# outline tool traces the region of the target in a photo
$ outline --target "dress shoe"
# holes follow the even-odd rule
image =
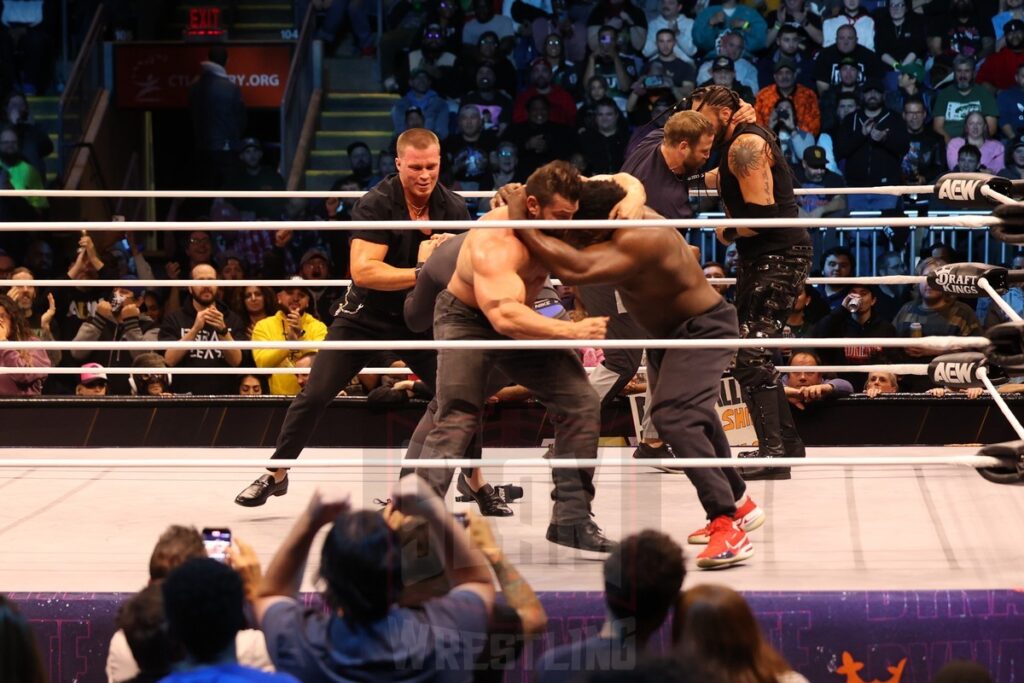
[[[546,539],[553,543],[586,551],[610,553],[618,544],[604,536],[603,532],[593,520],[588,519],[574,524],[557,525],[553,523],[549,525],[546,535]]]
[[[752,467],[740,468],[740,474],[745,481],[771,480],[789,480],[792,478],[791,473],[791,467]],[[762,457],[758,451],[745,451],[738,454],[738,458],[745,458]]]
[[[652,459],[661,459],[676,458],[675,454],[667,443],[663,443],[656,447],[640,442],[634,452],[632,457],[637,460]],[[680,474],[684,472],[681,468],[668,467],[657,465],[649,465],[654,468],[662,472]]]
[[[247,507],[255,507],[264,505],[270,496],[281,496],[287,494],[289,483],[287,475],[282,481],[277,482],[272,474],[266,474],[261,476],[235,497],[235,504]]]
[[[478,490],[474,492],[464,474],[460,473],[457,483],[457,490],[465,496],[473,499],[477,504],[482,515],[502,517],[513,516],[513,511],[502,500],[490,484],[485,484]]]

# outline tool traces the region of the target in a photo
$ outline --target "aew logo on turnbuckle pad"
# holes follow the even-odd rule
[[[952,177],[944,179],[940,182],[937,195],[940,200],[944,199],[951,201],[968,201],[972,202],[979,199],[977,191],[979,187],[983,184],[983,180]]]

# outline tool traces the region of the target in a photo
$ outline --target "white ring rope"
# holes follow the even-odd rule
[[[49,278],[17,281],[11,281],[13,286],[50,287],[114,287],[129,288],[207,286],[230,287],[265,286],[275,288],[294,287],[298,286],[315,288],[338,287],[346,287],[352,284],[352,279],[301,279],[297,278],[281,279],[243,279],[235,280],[213,279],[202,280],[186,279],[80,279],[73,280]],[[851,285],[855,284],[876,285],[886,284],[895,285],[917,284],[927,280],[926,276],[907,276],[820,277],[807,278],[807,284]],[[737,278],[707,278],[708,283],[714,285],[731,285],[736,283]],[[560,280],[552,279],[552,284],[561,285]]]
[[[1024,427],[1013,413],[988,376],[988,370],[984,367],[980,367],[976,373],[981,380],[989,394],[997,405],[1016,433],[1019,439],[1024,439]]]
[[[928,364],[879,364],[875,365],[837,366],[776,366],[776,370],[783,373],[799,372],[842,373],[855,372],[859,373],[888,372],[899,375],[928,375]],[[294,375],[309,374],[311,368],[230,366],[220,367],[188,367],[168,366],[164,374],[181,375],[264,375],[287,374]],[[0,366],[0,375],[32,373],[62,375],[77,375],[82,373],[131,374],[153,374],[153,368],[111,367],[94,368],[30,366]],[[358,371],[356,375],[414,375],[414,371],[407,367],[367,367]],[[640,374],[646,373],[646,367],[642,366],[636,371]],[[589,372],[595,368],[584,368]]]
[[[170,198],[315,198],[323,197],[360,198],[369,191],[294,190],[288,191],[217,190],[100,190],[10,189],[0,191],[0,197],[51,197]],[[826,193],[822,188],[794,188],[794,194],[801,195],[832,194],[875,194],[882,195],[929,194],[934,192],[934,185],[905,185],[901,186],[848,187],[828,188]],[[457,190],[456,194],[468,198],[489,198],[495,195],[495,191],[471,191]],[[693,189],[691,194],[705,196],[718,196],[715,190]]]
[[[513,340],[425,340],[293,341],[83,341],[0,341],[0,349],[53,350],[70,349],[97,350],[148,351],[156,349],[198,350],[203,349],[258,349],[379,351],[384,350],[528,350],[575,349],[588,347],[625,349],[662,348],[668,349],[809,348],[843,348],[850,345],[850,338],[750,338],[746,339],[649,339]],[[922,347],[934,350],[941,350],[988,347],[991,341],[984,337],[931,336],[918,338],[857,338],[856,346],[874,346],[886,348]]]
[[[728,218],[698,219],[582,220],[525,220],[491,221],[458,220],[452,221],[328,221],[324,220],[308,221],[127,221],[98,223],[83,221],[0,222],[0,232],[53,232],[87,230],[93,232],[198,230],[235,231],[293,229],[314,230],[417,230],[428,229],[439,230],[556,228],[561,229],[606,229],[668,227],[677,229],[719,227],[775,228],[908,227],[952,227],[980,229],[1003,224],[1004,220],[990,215],[963,215],[936,217],[788,218],[732,219]]]
[[[983,277],[978,279],[978,287],[986,292],[986,293],[1007,316],[1009,320],[1018,322],[1023,321],[1021,317],[1010,305],[991,285],[986,278]]]
[[[672,458],[650,459],[618,458],[577,459],[543,458],[481,459],[411,459],[374,457],[294,460],[209,458],[195,459],[178,459],[172,458],[133,460],[105,458],[87,459],[53,458],[0,458],[0,468],[66,468],[143,469],[166,468],[252,468],[277,469],[355,467],[401,467],[413,469],[436,469],[488,467],[562,469],[590,469],[600,467],[623,469],[651,466],[678,468],[722,468],[779,467],[781,462],[787,467],[908,467],[941,466],[983,468],[1004,468],[1006,463],[995,457],[972,455],[953,456],[868,456],[779,458]]]

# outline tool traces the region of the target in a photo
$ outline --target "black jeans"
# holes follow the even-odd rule
[[[809,274],[813,250],[812,246],[794,246],[782,252],[764,255],[751,259],[740,258],[737,275],[736,304],[739,320],[739,330],[741,338],[780,338],[786,321]],[[755,392],[769,389],[777,384],[772,350],[761,348],[742,348],[737,352],[734,376],[746,392]]]
[[[620,306],[614,285],[586,285],[577,288],[577,292],[588,314],[594,317],[605,316],[609,317],[606,339],[645,339],[650,337]],[[624,387],[632,380],[640,366],[643,353],[643,349],[605,349],[603,361],[590,378],[604,406],[616,398]]]
[[[299,456],[327,408],[337,395],[374,355],[373,351],[326,350],[320,350],[315,357],[306,387],[294,399],[288,408],[272,459],[293,459]],[[388,340],[419,339],[424,337],[412,333],[400,323],[369,318],[354,319],[342,312],[333,321],[325,338],[329,341],[381,340],[384,349]],[[434,389],[436,380],[436,351],[397,351],[396,353],[425,384]]]
[[[679,458],[731,458],[730,446],[715,407],[720,391],[720,379],[735,355],[735,348],[719,349],[652,349],[648,351],[648,362],[655,372],[649,372],[649,380],[654,377],[651,412],[652,420],[661,437]],[[709,520],[722,515],[733,516],[736,511],[735,502],[744,495],[747,487],[735,468],[687,468],[683,470],[694,486]],[[736,339],[738,335],[737,314],[733,306],[723,301],[708,312],[685,321],[673,334],[673,338],[707,340]]]
[[[596,458],[600,424],[600,405],[577,355],[569,350],[488,351],[443,349],[438,354],[437,410],[434,428],[426,438],[421,458],[460,458],[480,428],[483,407],[488,396],[490,370],[495,367],[513,381],[526,387],[547,409],[555,430],[555,443],[551,456],[557,458]],[[483,313],[464,304],[446,290],[439,295],[435,306],[434,333],[437,340],[489,340],[508,339],[495,331]],[[594,492],[592,468],[576,469],[555,468],[551,471],[554,483],[552,524],[573,524],[589,518]],[[431,469],[418,471],[443,496],[446,492],[452,477],[451,469]]]

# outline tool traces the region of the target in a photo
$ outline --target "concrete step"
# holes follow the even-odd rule
[[[325,58],[326,78],[327,88],[333,92],[340,92],[371,93],[381,91],[381,82],[377,59],[373,57],[360,57],[338,56]]]
[[[60,98],[56,96],[28,96],[27,100],[32,118],[39,120],[41,117],[48,116],[56,117],[58,112]]]
[[[394,133],[388,131],[366,130],[349,130],[347,131],[320,131],[316,133],[313,149],[321,151],[328,150],[345,150],[349,144],[358,141],[364,142],[375,152],[386,147]]]
[[[320,114],[319,130],[326,131],[343,131],[351,129],[382,131],[393,131],[393,125],[389,111],[341,111],[329,112],[325,111]]]
[[[347,174],[347,171],[317,170],[307,170],[305,174],[305,189],[310,190],[329,190],[335,181],[339,178]]]
[[[400,98],[395,94],[368,92],[343,92],[331,91],[324,99],[323,112],[347,111],[376,112],[385,111],[390,112],[390,110]]]

